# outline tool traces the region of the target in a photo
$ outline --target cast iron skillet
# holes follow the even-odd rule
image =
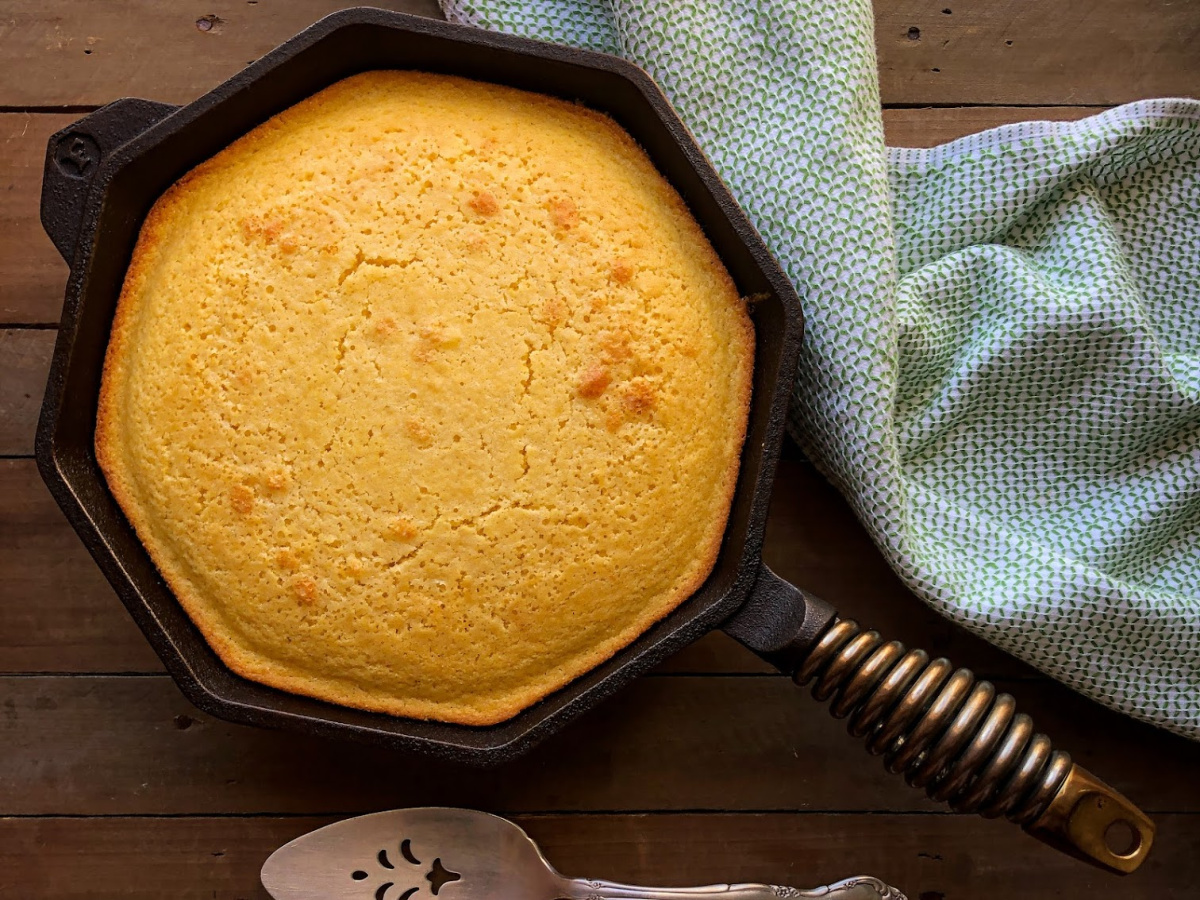
[[[912,782],[959,809],[1009,816],[1037,833],[1118,871],[1135,869],[1148,851],[1154,826],[1126,800],[1073,765],[986,683],[893,642],[837,618],[830,607],[775,576],[761,561],[764,524],[801,337],[802,315],[795,290],[657,87],[643,71],[621,59],[373,9],[354,9],[325,18],[198,100],[181,108],[145,100],[120,99],[57,133],[49,141],[42,196],[42,222],[72,270],[35,446],[40,471],[55,498],[184,693],[200,709],[229,720],[426,752],[466,762],[492,764],[511,759],[673,652],[717,625],[801,683],[816,675],[818,697],[836,696],[834,714],[853,715],[850,728]],[[627,129],[685,200],[751,307],[757,348],[749,422],[732,509],[715,568],[701,588],[674,612],[607,662],[505,723],[482,729],[398,718],[331,705],[240,679],[222,664],[179,607],[108,491],[94,457],[93,436],[101,369],[115,306],[141,222],[156,198],[181,175],[279,111],[343,77],[381,67],[451,73],[562,97],[605,112]],[[1104,846],[1102,834],[1116,818],[1132,823],[1138,846],[1121,855]]]

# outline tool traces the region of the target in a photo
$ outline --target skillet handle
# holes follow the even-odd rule
[[[41,220],[45,230],[68,265],[73,264],[81,231],[86,200],[94,179],[104,159],[124,144],[177,110],[177,106],[136,98],[124,98],[107,105],[52,135],[48,142],[41,197]]]
[[[788,676],[794,675],[808,656],[815,642],[836,617],[834,609],[824,601],[797,588],[777,575],[764,563],[760,562],[759,573],[746,602],[734,616],[722,626],[724,631]]]
[[[1065,752],[1054,750],[1047,735],[1036,733],[1030,716],[1017,712],[1014,698],[943,658],[930,660],[927,654],[838,617],[830,606],[790,585],[763,565],[746,605],[723,627],[726,632],[803,685],[813,682],[812,695],[819,701],[831,700],[831,714],[849,720],[849,734],[865,740],[870,754],[883,756],[886,768],[959,813],[977,813],[986,818],[1004,816],[1050,846],[1116,874],[1136,871],[1148,854],[1156,833],[1154,823],[1129,800],[1076,763]]]

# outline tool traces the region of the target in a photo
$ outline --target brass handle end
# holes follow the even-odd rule
[[[1048,806],[1025,830],[1054,847],[1114,873],[1127,874],[1134,872],[1146,858],[1153,844],[1155,829],[1153,822],[1126,798],[1076,763]]]

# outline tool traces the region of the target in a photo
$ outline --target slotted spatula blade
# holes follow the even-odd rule
[[[562,876],[548,863],[532,840],[518,826],[502,818],[477,811],[446,808],[418,808],[382,812],[344,820],[299,837],[274,852],[262,867],[262,883],[275,900],[540,900],[698,900],[719,895],[728,900],[775,900],[779,898],[827,898],[831,900],[905,900],[900,892],[873,878],[859,876],[805,892],[791,887],[754,884],[727,884],[688,888],[646,888],[594,880],[573,879]]]

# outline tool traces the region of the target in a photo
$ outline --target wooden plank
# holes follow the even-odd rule
[[[890,108],[882,110],[886,144],[893,147],[932,147],[971,134],[1011,123],[1032,120],[1070,121],[1101,113],[1102,109],[1091,107],[1034,107],[976,106],[972,107],[928,108]]]
[[[354,813],[383,806],[445,804],[517,811],[744,808],[934,809],[854,745],[837,722],[783,678],[667,677],[641,679],[614,699],[502,770],[474,770],[349,744],[310,739],[224,723],[193,710],[165,676],[115,677],[0,677],[0,814]]]
[[[0,115],[0,195],[6,198],[0,209],[0,324],[42,324],[58,322],[68,270],[41,228],[39,213],[41,169],[47,136],[76,119],[78,115],[11,113]],[[980,130],[1027,119],[1073,119],[1096,113],[1097,109],[1081,107],[970,107],[964,108],[888,109],[883,112],[888,143],[895,146],[932,146]]]
[[[981,0],[876,0],[876,38],[882,97],[884,104],[1059,104],[1112,105],[1153,96],[1194,96],[1200,93],[1200,4],[1169,0],[1010,0],[985,2]]]
[[[162,672],[161,666],[46,491],[32,460],[0,460],[0,672]],[[831,601],[840,611],[881,632],[973,668],[984,677],[1032,677],[1033,670],[943,618],[914,597],[888,567],[841,497],[810,465],[799,461],[784,461],[777,477],[765,551],[767,561],[782,575]],[[660,665],[659,673],[770,673],[774,670],[725,635],[715,632]]]
[[[603,878],[644,885],[685,885],[745,881],[774,883],[809,888],[854,874],[875,874],[906,892],[910,900],[1010,900],[1014,898],[1087,897],[1093,900],[1153,900],[1191,896],[1200,874],[1200,817],[1177,815],[1160,818],[1160,837],[1149,859],[1136,875],[1123,879],[1097,871],[1039,843],[1004,823],[963,816],[685,814],[517,817],[516,821],[537,841],[554,867],[570,876]],[[267,856],[283,843],[330,822],[329,818],[199,818],[0,819],[0,892],[7,896],[48,900],[82,900],[99,897],[127,900],[268,900],[257,874]]]
[[[1009,0],[1005,2],[876,0],[876,37],[883,102],[890,104],[1114,104],[1149,96],[1200,94],[1200,64],[1193,48],[1200,42],[1200,6],[1168,0]],[[110,4],[81,4],[68,0],[49,0],[36,4],[10,4],[0,23],[8,63],[0,73],[0,105],[11,107],[99,105],[122,96],[143,96],[171,102],[188,102],[323,15],[350,4],[344,0],[262,0],[189,0],[168,4],[145,0],[123,0],[117,13]],[[433,0],[390,0],[379,5],[436,16]]]
[[[33,451],[36,426],[47,378],[51,355],[57,335],[56,331],[39,329],[0,329],[0,456],[30,455]]]
[[[161,665],[49,495],[32,460],[0,460],[0,672],[162,671]]]
[[[152,0],[123,0],[118,7],[108,3],[78,3],[71,0],[54,0],[36,4],[8,4],[0,22],[0,36],[5,42],[6,65],[0,71],[0,107],[100,106],[122,96],[139,96],[175,103],[189,102],[325,15],[356,4],[342,0],[183,0],[166,4]],[[377,7],[429,16],[441,16],[436,0],[378,0]]]
[[[479,771],[369,748],[224,723],[193,710],[166,676],[112,677],[9,677],[0,678],[0,815],[247,814],[342,814],[393,806],[449,804],[519,812],[642,810],[926,811],[939,809],[870,757],[824,709],[782,677],[644,677],[519,760],[498,770]],[[1046,732],[1077,759],[1150,812],[1200,811],[1200,746],[1132,722],[1051,684],[1003,684]]]
[[[48,323],[58,321],[68,269],[41,227],[39,213],[43,161],[48,137],[78,117],[73,115],[14,113],[0,115],[0,226],[0,323]]]

